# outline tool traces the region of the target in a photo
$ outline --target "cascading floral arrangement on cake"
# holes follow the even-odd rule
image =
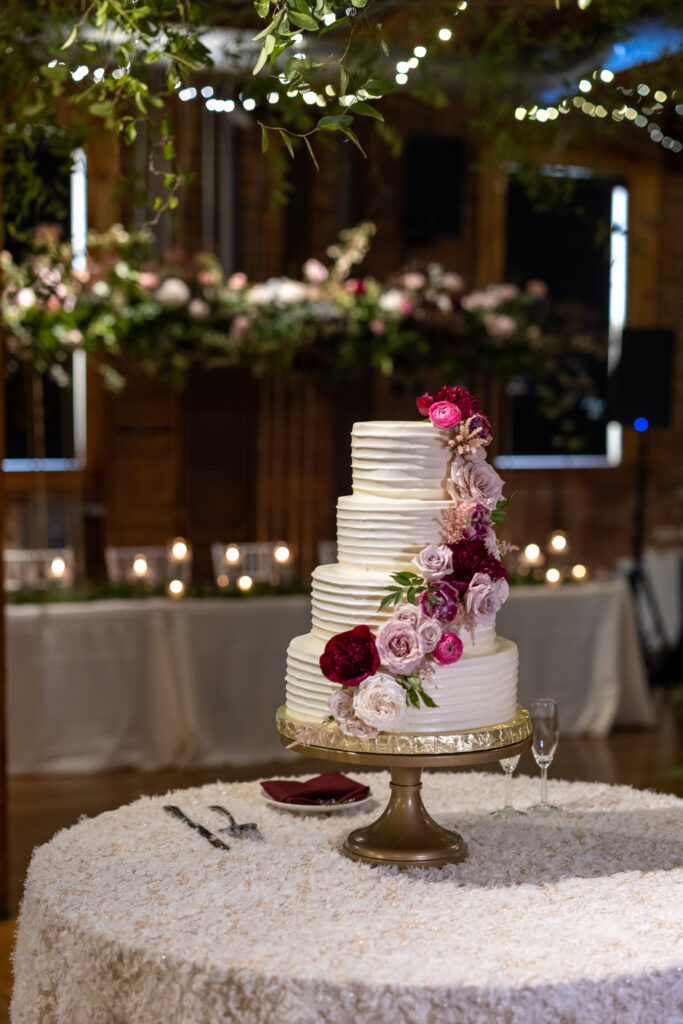
[[[461,387],[443,387],[435,397],[425,393],[416,403],[426,421],[414,423],[379,421],[355,424],[352,433],[353,495],[339,499],[337,514],[339,563],[314,570],[312,592],[312,632],[291,642],[287,658],[287,716],[303,726],[297,742],[317,742],[320,727],[337,729],[347,736],[371,740],[380,732],[435,733],[479,728],[508,721],[516,711],[518,657],[515,644],[495,635],[495,617],[510,591],[494,526],[503,518],[509,499],[502,497],[503,482],[486,457],[492,429],[476,398]]]

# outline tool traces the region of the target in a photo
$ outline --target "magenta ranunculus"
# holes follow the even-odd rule
[[[448,622],[454,619],[458,610],[459,594],[457,589],[448,583],[440,583],[421,594],[420,598],[420,606],[424,614],[429,617]],[[430,594],[433,600],[428,599]]]
[[[432,403],[430,407],[428,413],[432,425],[438,429],[448,429],[456,425],[462,417],[460,410],[456,405],[446,401]]]
[[[413,624],[403,619],[394,616],[380,627],[377,637],[377,649],[384,669],[399,674],[409,674],[416,669],[425,653],[422,642]]]
[[[428,392],[416,399],[417,408],[421,415],[426,416],[428,415],[430,407],[434,403],[434,399]]]
[[[320,658],[320,668],[324,675],[333,682],[349,686],[358,686],[362,681],[376,672],[380,663],[379,655],[373,634],[367,625],[359,625],[353,629],[334,636],[328,641]]]
[[[463,644],[459,637],[455,634],[450,632],[444,632],[434,650],[434,657],[439,664],[444,665],[451,665],[458,661],[462,654],[463,650]]]

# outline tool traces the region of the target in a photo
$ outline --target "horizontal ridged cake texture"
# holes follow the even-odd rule
[[[351,437],[353,494],[339,498],[337,508],[338,564],[316,567],[312,580],[312,632],[292,639],[287,653],[286,702],[288,716],[302,723],[323,722],[330,716],[329,699],[340,687],[326,678],[320,667],[320,658],[330,638],[364,623],[375,633],[396,609],[378,610],[396,571],[417,571],[411,561],[427,546],[444,544],[443,514],[453,503],[446,488],[450,456],[447,432],[424,422],[373,421],[354,424]],[[501,723],[513,717],[517,701],[518,655],[515,643],[496,636],[494,625],[480,625],[458,631],[464,650],[459,662],[434,667],[423,688],[438,706],[406,707],[396,731],[422,733],[454,731]]]

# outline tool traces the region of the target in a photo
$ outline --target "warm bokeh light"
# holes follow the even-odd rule
[[[183,538],[177,538],[172,542],[171,552],[174,559],[181,561],[187,557],[189,548]]]
[[[50,566],[50,571],[53,577],[62,577],[66,570],[66,563],[64,559],[58,556],[52,559]]]
[[[289,561],[291,554],[289,547],[283,543],[276,546],[273,552],[274,559],[279,563],[285,563]]]
[[[240,559],[240,552],[239,548],[235,545],[230,545],[226,548],[225,555],[225,560],[229,563],[233,564],[238,562]]]
[[[148,570],[148,564],[146,558],[141,555],[137,555],[133,562],[133,571],[138,576],[144,576]]]
[[[243,575],[238,578],[237,583],[238,588],[243,591],[247,591],[251,589],[253,585],[253,579],[247,575]]]
[[[561,576],[560,571],[556,568],[549,568],[545,574],[545,578],[547,582],[551,584],[556,584],[560,582]]]
[[[447,28],[441,28],[438,33],[439,39],[443,41],[449,41],[452,36],[452,31]]]
[[[567,535],[562,530],[557,530],[551,535],[549,543],[553,551],[558,552],[562,552],[566,550],[568,545]]]
[[[587,569],[585,565],[578,563],[572,567],[572,575],[575,579],[580,580],[584,579],[587,575]]]
[[[172,595],[170,596],[178,597],[182,595],[185,589],[185,585],[180,579],[174,579],[169,582],[168,587],[168,592]]]
[[[224,574],[220,574],[217,578],[217,582],[218,586],[224,588],[229,585],[229,577]]]
[[[532,563],[537,562],[541,555],[541,553],[539,545],[535,543],[529,543],[524,550],[524,556],[528,563]]]

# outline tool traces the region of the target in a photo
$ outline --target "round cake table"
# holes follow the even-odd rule
[[[431,812],[442,825],[460,829],[470,849],[467,861],[438,868],[374,867],[339,856],[339,847],[351,827],[371,822],[388,797],[388,774],[352,774],[371,785],[374,802],[324,815],[298,814],[267,803],[257,783],[215,784],[158,798],[146,798],[61,832],[33,854],[17,931],[12,1024],[303,1024],[377,1022],[409,1024],[565,1024],[569,1022],[667,1024],[683,1021],[683,800],[618,786],[550,781],[550,796],[565,812],[549,818],[492,819],[489,812],[503,804],[502,773],[424,773],[424,788]],[[214,830],[222,823],[207,805],[224,803],[239,821],[257,821],[265,841],[226,838],[231,850],[219,850],[161,809],[172,802]],[[520,808],[537,801],[538,778],[514,778],[513,801]]]

